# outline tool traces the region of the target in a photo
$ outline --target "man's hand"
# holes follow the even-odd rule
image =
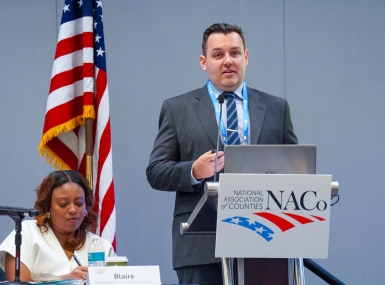
[[[214,171],[215,161],[216,154],[214,153],[210,150],[199,157],[193,164],[192,169],[192,173],[195,179],[200,180],[206,178],[208,178],[214,175]],[[224,154],[223,150],[218,152],[218,157],[217,172],[218,172],[223,169],[224,165]]]

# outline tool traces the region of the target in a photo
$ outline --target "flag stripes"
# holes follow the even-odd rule
[[[89,0],[77,1],[65,0],[51,77],[51,81],[47,103],[42,139],[39,148],[40,154],[45,157],[48,162],[58,169],[72,169],[80,171],[86,177],[86,169],[85,122],[87,118],[94,119],[92,127],[93,159],[93,185],[95,201],[95,209],[99,215],[97,233],[111,242],[116,250],[115,230],[116,218],[114,187],[112,168],[111,130],[109,114],[109,97],[106,68],[102,13],[102,0]]]

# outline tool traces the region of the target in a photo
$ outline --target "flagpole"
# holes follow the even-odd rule
[[[93,119],[90,118],[86,118],[85,127],[85,134],[86,154],[86,179],[88,180],[90,189],[93,189],[92,165],[92,129]]]

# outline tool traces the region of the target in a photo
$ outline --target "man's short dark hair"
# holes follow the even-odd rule
[[[220,33],[226,35],[230,33],[234,32],[238,33],[241,38],[243,42],[244,47],[245,49],[245,42],[243,34],[241,28],[235,25],[233,25],[225,23],[216,23],[207,28],[203,34],[202,45],[202,52],[205,57],[206,55],[207,45],[207,41],[210,35],[214,33]]]

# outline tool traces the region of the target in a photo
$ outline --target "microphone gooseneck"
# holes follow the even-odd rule
[[[12,207],[0,206],[0,215],[6,215],[15,214],[22,215],[26,217],[29,216],[31,217],[38,216],[40,212],[34,209],[28,208]]]
[[[216,182],[217,171],[218,161],[218,154],[220,141],[220,137],[221,133],[220,126],[222,119],[222,105],[224,102],[224,95],[222,94],[220,94],[217,99],[218,102],[220,106],[220,111],[218,121],[218,132],[217,139],[215,160],[214,169],[214,182]]]

